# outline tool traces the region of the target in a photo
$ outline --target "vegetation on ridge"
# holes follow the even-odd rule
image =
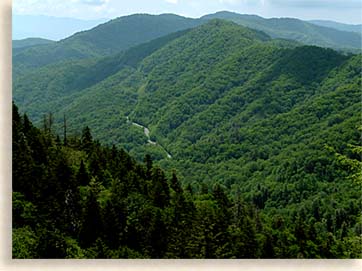
[[[313,216],[306,221],[307,215],[305,209],[293,210],[292,214],[293,222],[286,221],[284,217],[277,215],[270,217],[264,216],[255,205],[248,204],[241,198],[239,193],[233,197],[227,195],[222,185],[216,183],[210,192],[206,185],[197,193],[190,186],[182,186],[175,173],[168,178],[163,171],[152,163],[150,156],[146,155],[144,164],[137,163],[122,149],[102,147],[98,142],[94,141],[88,127],[84,128],[80,138],[68,137],[62,141],[51,133],[51,119],[46,119],[43,132],[34,127],[26,115],[20,117],[17,107],[13,106],[13,258],[194,258],[309,258],[360,257],[360,237],[347,230],[348,225],[344,221],[345,216],[357,215],[357,210],[342,211],[338,209],[332,217],[333,221],[319,221],[325,215],[321,211],[319,202],[313,202]],[[354,231],[360,231],[361,224]]]
[[[17,124],[22,132],[14,140],[19,147],[14,159],[16,173],[14,200],[20,219],[14,230],[15,257],[126,257],[259,258],[361,258],[361,198],[358,168],[361,162],[360,151],[361,139],[360,130],[361,55],[343,55],[333,50],[272,39],[264,33],[221,20],[214,20],[196,28],[161,38],[106,58],[59,63],[25,75],[14,82],[14,100],[44,132],[32,127],[26,117],[20,118]],[[40,228],[33,216],[29,221],[22,220],[30,209],[37,210],[48,195],[28,176],[39,176],[43,187],[65,185],[71,179],[73,195],[78,191],[85,197],[74,199],[84,207],[77,210],[88,224],[100,229],[99,240],[83,241],[81,224],[73,234],[60,223],[42,219],[56,216],[43,210],[35,215],[45,222]],[[56,228],[48,229],[49,242],[62,244],[54,254],[31,254],[44,230],[54,224]],[[80,185],[77,181],[82,162],[96,184],[95,194],[91,194],[94,184]],[[63,137],[57,139],[49,133],[49,124],[43,115],[52,112],[51,131],[62,134],[65,117],[69,136],[65,145]],[[182,205],[185,199],[177,199],[178,185],[171,185],[175,180],[171,173],[175,169],[189,206]],[[117,221],[116,226],[117,242],[107,241],[105,224],[111,224]],[[131,123],[140,123],[150,130],[150,138],[161,145],[149,144],[143,130]],[[152,170],[151,175],[146,174],[151,160],[166,171]],[[24,183],[31,186],[38,198],[28,198]],[[64,204],[64,194],[58,194],[54,211]],[[99,220],[93,221],[89,209],[99,210]],[[67,176],[56,174],[58,165],[66,169]],[[89,130],[81,131],[84,126],[89,126],[95,139],[89,140]],[[66,214],[59,219],[66,219],[73,226],[72,215]],[[117,205],[113,214],[109,213],[108,203]],[[177,210],[185,211],[184,225]],[[29,244],[28,250],[21,250],[21,244]],[[170,159],[160,145],[173,155]],[[154,178],[168,181],[155,184]],[[146,165],[140,164],[147,153]],[[98,141],[110,147],[101,147]],[[130,153],[136,162],[121,148]],[[126,167],[122,174],[117,171]]]

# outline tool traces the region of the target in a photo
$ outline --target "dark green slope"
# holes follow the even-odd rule
[[[262,31],[274,38],[288,39],[297,41],[305,44],[309,44],[340,49],[359,51],[361,47],[361,35],[358,33],[353,33],[315,25],[310,23],[294,19],[285,18],[279,19],[266,19],[253,15],[244,15],[228,12],[218,12],[218,13],[205,16],[199,19],[195,19],[187,18],[171,14],[154,15],[142,14],[137,14],[118,18],[98,26],[90,30],[77,33],[68,38],[46,46],[38,47],[38,46],[20,50],[16,48],[13,58],[13,73],[15,77],[26,73],[30,70],[61,61],[80,59],[110,55],[134,46],[171,33],[182,30],[195,27],[206,22],[211,19],[216,18],[229,20],[250,28]]]
[[[50,44],[55,43],[55,41],[39,38],[26,38],[28,39],[18,40],[13,40],[12,43],[12,55],[13,57],[18,54],[31,48],[39,46],[45,46]]]
[[[205,16],[199,19],[186,18],[171,14],[153,15],[139,14],[121,17],[100,25],[90,30],[77,33],[68,38],[44,47],[37,47],[18,49],[14,50],[13,61],[13,72],[14,76],[22,75],[30,70],[50,64],[66,60],[75,59],[79,59],[109,55],[131,47],[168,34],[185,29],[192,28],[204,23],[213,18],[226,19],[251,28],[263,31],[274,38],[288,39],[298,41],[305,44],[309,44],[340,49],[359,51],[361,47],[361,37],[359,33],[353,33],[346,31],[341,31],[331,28],[319,26],[306,22],[294,19],[285,18],[281,19],[266,19],[253,15],[244,15],[228,12],[218,12],[218,13]]]
[[[70,123],[84,122],[88,123],[94,127],[94,134],[109,143],[122,143],[127,145],[127,150],[133,150],[138,157],[151,146],[145,145],[138,151],[140,144],[147,143],[146,137],[142,133],[140,129],[133,126],[126,122],[126,116],[138,123],[146,125],[151,124],[152,119],[167,118],[172,115],[163,116],[162,112],[169,105],[169,101],[175,101],[179,98],[191,96],[188,100],[188,105],[194,107],[195,112],[202,109],[202,105],[197,105],[197,101],[202,101],[203,96],[197,97],[197,92],[190,94],[190,90],[204,82],[211,86],[213,79],[206,79],[211,71],[217,76],[215,69],[224,59],[235,51],[256,44],[262,43],[270,39],[266,35],[244,28],[232,23],[215,20],[190,32],[171,42],[142,61],[137,71],[124,70],[87,90],[86,96],[80,93],[71,97],[74,101],[64,108],[64,112],[71,116]],[[216,86],[215,92],[210,94],[209,100],[203,102],[205,107],[222,94]],[[166,155],[163,151],[159,150],[158,157],[162,158]],[[187,113],[183,112],[182,120],[189,117]],[[179,118],[173,118],[173,122],[180,122]],[[151,136],[156,135],[155,130],[152,130]],[[125,73],[130,75],[127,77],[122,77]],[[171,127],[178,125],[170,123]],[[116,105],[120,105],[108,107],[106,105]],[[109,131],[105,135],[104,130]],[[123,130],[129,131],[124,134]],[[159,90],[163,95],[158,94]],[[107,116],[106,121],[103,116]]]
[[[176,137],[181,141],[183,137],[191,136],[197,128],[199,123],[206,124],[213,121],[214,114],[223,108],[221,104],[225,102],[224,109],[230,115],[215,126],[210,125],[213,130],[200,131],[200,139],[190,146],[188,150],[179,150],[185,159],[191,159],[199,163],[213,162],[216,168],[218,163],[226,160],[243,159],[239,166],[247,166],[247,162],[267,160],[274,155],[287,150],[293,144],[309,145],[311,138],[318,138],[319,133],[327,133],[325,125],[334,125],[333,120],[336,119],[336,124],[342,125],[346,121],[354,120],[356,126],[358,122],[358,114],[360,83],[360,69],[357,65],[360,58],[356,57],[335,70],[332,70],[319,86],[315,83],[302,85],[293,78],[285,74],[280,74],[279,78],[272,81],[265,81],[263,76],[252,84],[237,88],[230,93],[230,97],[226,97],[223,101],[219,101],[219,105],[214,105],[201,114],[196,116],[183,127],[183,136]],[[239,99],[239,109],[227,108],[233,96]],[[338,141],[342,145],[343,140],[349,141],[351,139],[345,138]],[[177,146],[178,142],[172,141],[172,146]],[[308,140],[308,144],[300,141],[303,139]],[[318,149],[323,149],[323,144],[319,144]],[[212,173],[206,178],[214,178]],[[326,139],[325,143],[333,144]],[[356,133],[358,130],[348,132]],[[333,145],[337,145],[334,141]]]
[[[169,14],[158,15],[136,14],[115,19],[100,25],[90,30],[77,33],[70,37],[45,47],[37,48],[31,48],[15,55],[13,58],[14,74],[16,75],[25,73],[32,69],[61,61],[105,56],[110,55],[168,34],[189,28],[194,27],[200,23],[198,20],[191,19]]]
[[[261,43],[271,39],[264,34],[245,28],[240,27],[235,24],[219,20],[215,20],[192,31],[187,35],[166,46],[152,55],[143,62],[140,68],[147,76],[148,82],[139,98],[138,105],[131,116],[144,124],[148,124],[154,119],[160,119],[163,114],[159,115],[155,112],[163,107],[169,105],[186,94],[190,99],[183,104],[191,107],[198,99],[206,106],[214,101],[218,95],[222,95],[222,91],[218,91],[217,83],[211,74],[221,62],[228,58],[236,51],[243,50],[252,45]],[[200,90],[196,88],[201,86],[210,87],[208,97],[197,96]],[[179,125],[170,121],[170,130],[175,128]],[[187,118],[188,113],[184,110],[182,118]],[[196,109],[203,107],[199,103]],[[173,120],[178,123],[178,118]]]
[[[174,32],[194,27],[199,24],[198,20],[183,17],[171,14],[154,15],[142,14],[133,15],[117,18],[94,28],[90,31],[80,32],[62,42],[71,43],[76,41],[90,47],[94,47],[95,52],[100,55],[104,55],[114,53],[134,46],[168,34]]]
[[[300,188],[305,192],[312,184],[305,179],[296,185],[288,179],[279,195],[272,192],[268,186],[268,181],[258,184],[254,195],[246,202],[239,192],[249,191],[244,186],[233,195],[227,192],[224,186],[216,184],[210,189],[204,186],[198,190],[182,185],[175,172],[169,175],[152,162],[149,156],[145,157],[144,163],[138,163],[122,149],[105,147],[93,139],[89,128],[85,127],[79,137],[69,136],[64,141],[49,131],[49,126],[42,129],[35,128],[26,115],[20,115],[17,108],[13,103],[12,134],[12,170],[12,259],[75,259],[174,258],[216,259],[256,258],[360,258],[360,214],[357,200],[358,192],[346,194],[340,187],[354,184],[349,180],[343,180],[343,184],[322,192],[309,201],[293,205],[295,196],[301,197]],[[286,212],[274,211],[281,206],[270,206],[269,200],[265,206],[269,214],[262,211],[266,198],[278,198],[289,199],[289,207]],[[320,165],[308,162],[306,166],[309,171]],[[288,164],[284,164],[280,170],[286,176],[292,172],[284,171]],[[349,200],[340,205],[341,199],[347,196]],[[324,162],[326,158],[322,156],[317,162]],[[45,119],[48,126],[51,120]]]
[[[33,111],[40,107],[42,111],[36,112],[39,120],[45,111],[55,109],[53,130],[62,131],[63,114],[67,115],[67,129],[70,134],[76,133],[80,126],[89,125],[94,132],[94,137],[108,144],[116,144],[125,148],[140,161],[148,152],[167,170],[175,168],[184,182],[191,184],[196,191],[206,191],[205,187],[220,183],[226,186],[230,195],[241,196],[254,205],[260,218],[266,222],[264,241],[272,247],[264,257],[356,257],[360,238],[360,196],[359,184],[351,177],[353,171],[334,156],[336,152],[358,161],[359,157],[353,149],[355,145],[360,145],[360,131],[361,55],[346,56],[332,50],[311,46],[304,46],[280,40],[276,41],[262,33],[223,20],[214,20],[161,43],[157,46],[142,45],[137,48],[152,48],[144,54],[134,49],[129,50],[139,56],[139,60],[120,67],[95,83],[59,96],[43,105],[34,101],[21,105]],[[23,96],[37,90],[37,85],[32,85],[22,86]],[[150,131],[150,138],[156,145],[150,143],[142,128],[131,122],[148,127]],[[330,246],[337,241],[344,244],[338,248]],[[50,86],[44,86],[43,91],[51,91]],[[287,245],[288,249],[284,251],[282,243]],[[329,240],[323,248],[324,240]],[[173,156],[168,157],[166,151]]]
[[[127,69],[134,70],[140,61],[170,41],[184,35],[188,30],[176,32],[121,52],[108,57],[79,60],[67,61],[42,67],[23,76],[14,81],[14,100],[21,106],[22,110],[29,112],[29,116],[36,121],[42,119],[43,114],[52,111],[57,112],[66,103],[61,100],[68,99],[70,95],[74,94],[79,96],[81,91],[88,88],[117,73],[123,69]]]
[[[46,39],[38,38],[26,38],[28,39],[17,40],[13,40],[12,43],[12,47],[13,49],[17,49],[27,47],[38,45],[41,45],[53,43],[54,41]]]
[[[353,33],[323,26],[316,25],[311,23],[291,18],[275,18],[267,19],[254,15],[246,15],[224,11],[226,12],[218,12],[214,14],[207,15],[201,18],[206,20],[215,18],[233,21],[244,26],[263,31],[274,38],[282,38],[294,40],[305,44],[325,47],[329,47],[337,49],[346,49],[361,50],[361,33]]]

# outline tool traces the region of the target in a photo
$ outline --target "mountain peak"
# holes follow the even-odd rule
[[[222,19],[214,18],[216,19],[211,19],[206,23],[197,28],[209,31],[213,31],[216,29],[225,32],[226,35],[241,35],[245,37],[246,38],[259,40],[261,41],[265,41],[270,40],[270,37],[266,34],[264,32],[249,28],[238,24],[234,22]]]
[[[237,18],[243,17],[247,18],[262,19],[264,19],[263,18],[257,15],[249,14],[240,14],[235,12],[225,11],[220,11],[215,13],[202,16],[201,19],[211,19],[215,18],[231,20]]]

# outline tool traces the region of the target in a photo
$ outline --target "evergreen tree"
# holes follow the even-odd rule
[[[169,187],[163,171],[159,168],[154,168],[152,174],[152,186],[150,189],[150,196],[155,206],[162,208],[166,207],[169,203],[170,197]]]
[[[88,153],[92,150],[93,142],[93,138],[91,134],[90,128],[87,126],[83,129],[81,137],[81,148],[84,150]]]
[[[81,160],[80,166],[78,172],[76,176],[77,182],[80,185],[84,186],[89,184],[90,180],[90,176],[84,164],[83,160]]]
[[[91,246],[102,234],[102,225],[101,212],[99,204],[97,200],[98,193],[94,183],[91,187],[90,192],[86,201],[82,218],[82,223],[79,236],[80,243],[83,248],[87,248]]]

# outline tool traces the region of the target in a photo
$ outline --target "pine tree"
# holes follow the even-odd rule
[[[84,150],[88,153],[90,153],[91,150],[93,145],[93,138],[91,134],[90,128],[87,126],[83,129],[81,137],[81,148]]]
[[[144,160],[144,162],[146,166],[146,175],[147,179],[149,179],[150,180],[152,176],[152,171],[153,163],[150,155],[148,154],[146,154]]]
[[[77,174],[76,177],[78,184],[82,186],[88,185],[90,181],[90,176],[84,164],[83,160],[81,160],[80,166]]]
[[[80,243],[83,248],[87,248],[91,246],[102,234],[102,223],[100,207],[97,198],[98,193],[96,188],[92,185],[90,192],[85,204],[84,212],[82,218],[82,223],[79,236]]]
[[[230,251],[231,253],[230,242],[230,236],[228,232],[228,227],[230,224],[231,218],[229,209],[231,204],[224,191],[220,185],[216,184],[213,189],[212,195],[215,202],[216,202],[217,206],[215,210],[215,218],[213,230],[213,242],[212,240],[213,245],[212,252],[215,258],[228,258]]]
[[[158,168],[154,168],[153,170],[152,177],[152,184],[149,190],[151,194],[150,195],[151,198],[156,207],[162,208],[166,207],[169,203],[170,197],[170,193],[168,184],[163,171],[162,170]]]

